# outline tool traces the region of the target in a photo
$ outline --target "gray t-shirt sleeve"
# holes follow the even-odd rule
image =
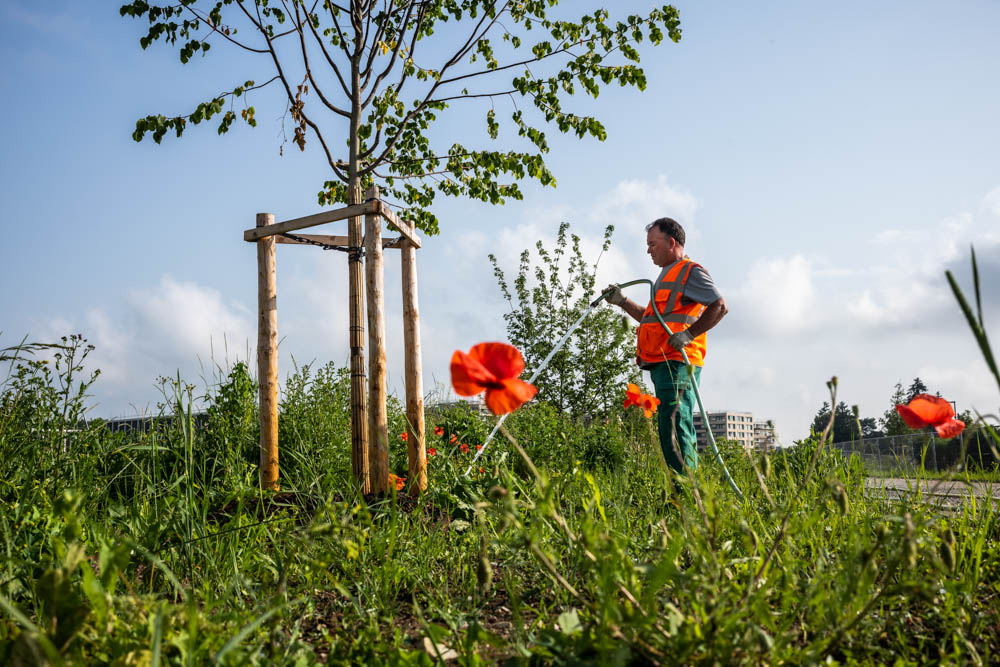
[[[706,305],[713,303],[722,297],[710,275],[705,271],[703,267],[697,265],[692,268],[687,281],[684,286],[682,298],[682,302],[690,302],[692,301]]]

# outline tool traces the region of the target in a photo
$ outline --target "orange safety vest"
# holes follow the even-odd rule
[[[681,297],[692,268],[699,265],[688,259],[682,259],[664,268],[654,285],[655,305],[673,334],[687,328],[697,320],[706,307],[702,304],[693,301],[685,305],[681,305]],[[682,354],[668,343],[669,335],[663,328],[653,311],[654,303],[650,302],[647,306],[640,321],[638,329],[637,362],[642,367],[668,360],[684,361]],[[695,337],[685,350],[691,363],[695,366],[703,366],[706,352],[706,333]]]

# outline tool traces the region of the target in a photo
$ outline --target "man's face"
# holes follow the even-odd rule
[[[676,260],[676,240],[664,233],[654,226],[647,231],[647,252],[656,266],[663,267]]]

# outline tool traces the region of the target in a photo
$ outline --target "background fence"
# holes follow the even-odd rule
[[[856,453],[861,458],[870,472],[911,474],[920,470],[921,464],[926,471],[955,471],[959,470],[982,471],[996,470],[998,462],[998,454],[988,435],[977,428],[950,440],[942,440],[924,432],[840,442],[831,444],[830,448],[840,451],[846,458]]]

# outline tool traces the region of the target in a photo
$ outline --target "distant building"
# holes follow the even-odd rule
[[[749,449],[753,448],[755,443],[755,433],[753,416],[751,412],[722,411],[722,412],[708,412],[709,425],[716,440],[724,439],[740,443],[744,448]],[[708,435],[700,412],[696,411],[694,415],[694,423],[699,451],[708,447]]]
[[[754,422],[754,447],[760,451],[768,451],[777,447],[776,435],[773,422],[769,421],[765,422]]]

